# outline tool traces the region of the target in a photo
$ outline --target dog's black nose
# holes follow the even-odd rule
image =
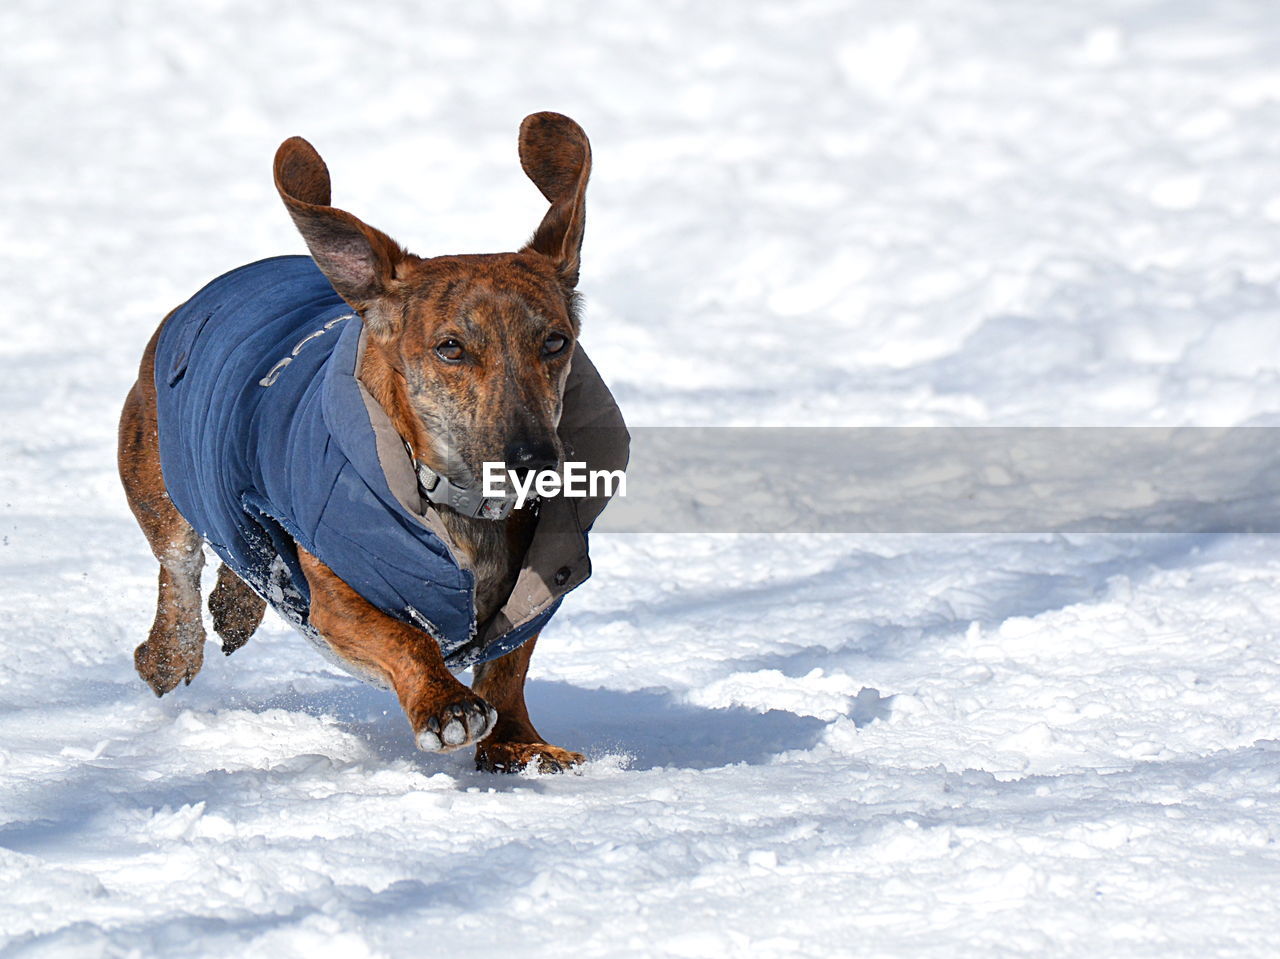
[[[508,445],[505,451],[505,462],[508,469],[523,471],[537,471],[553,469],[558,465],[559,457],[551,442],[519,440]]]

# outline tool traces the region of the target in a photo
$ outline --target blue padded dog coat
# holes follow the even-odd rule
[[[389,422],[357,379],[363,324],[308,256],[285,256],[246,265],[216,279],[173,313],[161,329],[155,357],[160,456],[165,485],[176,508],[235,573],[309,638],[320,639],[307,620],[310,598],[295,544],[312,553],[377,609],[434,635],[449,666],[457,668],[505,655],[544,627],[566,593],[590,575],[585,531],[604,504],[547,500],[511,599],[478,636],[471,573],[456,560],[443,526],[427,504],[394,493],[388,475],[412,475],[410,455],[387,441]],[[560,427],[562,438],[575,420],[590,429],[597,468],[620,468],[626,460],[626,433],[616,407],[581,350],[575,353]],[[573,398],[591,397],[591,409],[569,410]]]

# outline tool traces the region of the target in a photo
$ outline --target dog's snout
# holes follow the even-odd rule
[[[558,466],[559,458],[556,449],[550,442],[542,441],[519,440],[509,444],[506,449],[504,458],[508,469],[516,470],[523,473],[554,469]]]

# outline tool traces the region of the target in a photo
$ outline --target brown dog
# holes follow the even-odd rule
[[[566,117],[545,112],[525,118],[519,140],[522,166],[552,205],[530,241],[517,253],[419,258],[345,211],[330,206],[329,172],[314,148],[298,137],[282,143],[275,160],[275,185],[320,270],[350,310],[308,336],[266,376],[236,387],[250,400],[269,395],[276,378],[295,374],[283,365],[318,348],[304,345],[341,321],[362,322],[357,376],[374,424],[403,443],[405,463],[379,438],[389,480],[415,465],[462,487],[479,475],[481,463],[497,461],[524,469],[552,468],[562,461],[568,419],[615,431],[595,458],[613,467],[625,462],[625,428],[576,340],[579,330],[576,296],[591,148],[581,128]],[[582,763],[582,755],[546,743],[529,720],[522,691],[536,635],[497,658],[484,655],[486,641],[550,605],[589,574],[583,532],[605,503],[547,501],[495,521],[429,502],[421,488],[395,494],[418,522],[434,531],[473,578],[474,638],[469,660],[447,661],[435,633],[396,609],[379,608],[298,540],[282,550],[301,572],[309,598],[297,626],[321,641],[354,672],[395,690],[421,748],[443,752],[474,744],[479,768],[514,771],[532,762],[547,772]],[[204,539],[224,558],[208,603],[214,625],[228,654],[244,644],[260,624],[268,600],[281,609],[271,585],[230,566],[215,537],[179,512],[167,451],[208,438],[173,439],[157,394],[185,376],[186,351],[178,374],[157,368],[157,345],[183,307],[167,316],[143,355],[139,377],[126,401],[120,424],[119,468],[132,509],[161,565],[155,623],[134,656],[137,670],[159,696],[192,679],[202,666],[204,635],[199,604]],[[459,663],[478,662],[471,691],[449,671]],[[218,346],[216,320],[198,334]],[[207,430],[226,429],[211,411]],[[310,464],[298,462],[287,467],[302,474]]]

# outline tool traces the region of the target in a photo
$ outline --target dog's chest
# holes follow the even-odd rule
[[[477,629],[482,633],[489,620],[502,608],[512,591],[537,524],[531,509],[514,512],[505,521],[495,521],[465,517],[450,510],[441,510],[442,519],[454,546],[466,554],[475,579],[475,600]]]

